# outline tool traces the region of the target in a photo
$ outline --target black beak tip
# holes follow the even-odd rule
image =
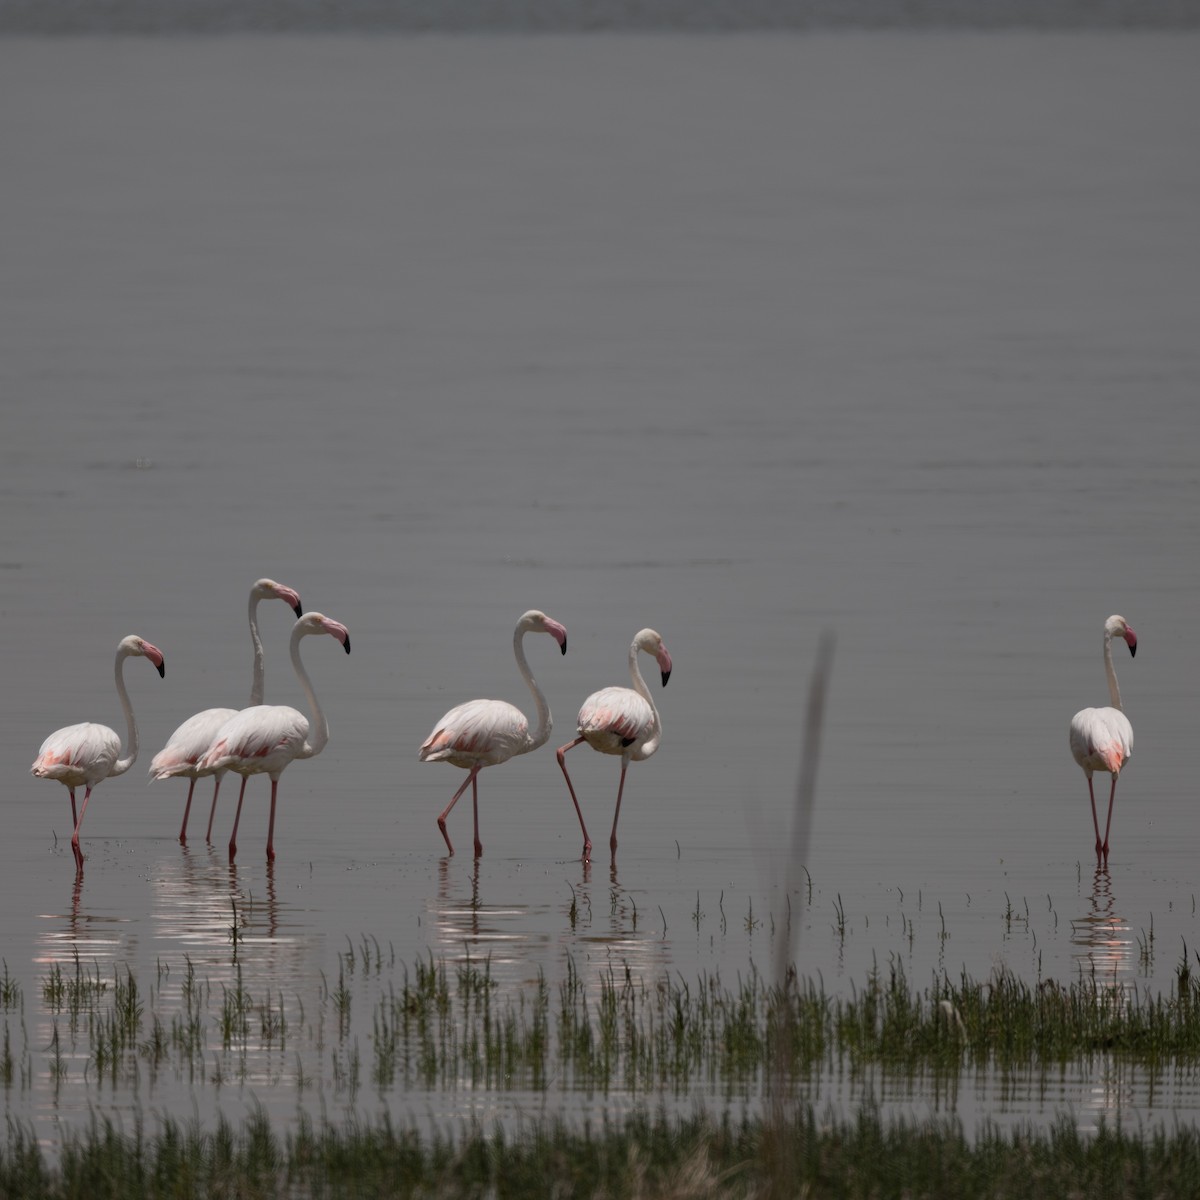
[[[160,678],[165,678],[165,659],[163,662],[159,663],[157,668]]]
[[[1130,651],[1131,657],[1136,656],[1137,648],[1136,643],[1130,647]]]
[[[664,687],[667,685],[671,675],[671,671],[663,671],[662,674],[662,684]]]
[[[349,654],[351,650],[350,641],[348,636],[343,644],[346,653]]]
[[[294,612],[297,618],[303,616],[303,611],[302,606],[298,601],[293,607]]]
[[[565,636],[561,646],[561,654],[565,656],[567,649],[567,642]]]

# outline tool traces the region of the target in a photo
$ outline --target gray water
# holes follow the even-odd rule
[[[648,979],[768,969],[791,900],[800,914],[798,968],[843,993],[895,962],[915,981],[1006,968],[1030,979],[1090,976],[1160,992],[1200,941],[1195,861],[1196,553],[1200,528],[1200,266],[1196,35],[844,36],[0,41],[3,266],[0,302],[4,800],[2,958],[24,990],[35,1083],[6,1092],[6,1109],[53,1138],[97,1112],[191,1113],[217,1102],[170,1078],[111,1095],[76,1063],[57,1087],[46,1064],[55,1021],[40,997],[51,964],[83,961],[177,987],[187,961],[216,987],[235,977],[229,926],[244,921],[238,957],[249,990],[311,998],[354,940],[374,937],[399,961],[488,956],[506,986],[623,966]],[[224,851],[237,789],[227,780],[213,849],[202,842],[210,785],[200,785],[188,848],[176,843],[186,784],[145,782],[150,756],[198,708],[246,703],[250,671],[245,594],[265,574],[350,628],[353,653],[310,639],[304,656],[333,728],[327,750],[283,774],[274,869],[264,867],[267,783],[251,780],[235,864]],[[449,818],[458,854],[447,860],[435,822],[462,776],[415,753],[442,711],[476,695],[530,704],[510,654],[514,621],[533,606],[568,626],[569,654],[534,636],[526,649],[556,717],[550,746],[481,775],[482,861],[472,863],[469,798]],[[605,851],[619,764],[580,747],[568,760],[598,849],[590,867],[552,748],[571,740],[576,707],[596,687],[624,682],[628,642],[646,624],[661,630],[674,659],[659,754],[630,768],[615,868]],[[130,631],[164,649],[166,679],[135,659],[126,668],[144,747],[133,771],[98,788],[83,826],[85,873],[75,878],[66,791],[27,774],[43,736],[85,718],[121,727],[111,656]],[[1152,1086],[1103,1058],[1078,1078],[965,1088],[949,1106],[963,1120],[1195,1116],[1200,1093],[1186,1078]],[[1109,871],[1095,872],[1086,785],[1066,746],[1075,709],[1106,702],[1100,630],[1113,611],[1138,630],[1139,656],[1116,655],[1137,752],[1118,789]],[[782,896],[805,697],[820,634],[838,639],[808,856],[812,892]],[[502,1097],[346,1094],[313,1046],[298,1055],[321,1105],[455,1121]],[[297,1065],[266,1056],[220,1103],[294,1114]],[[268,701],[304,705],[287,660],[288,612],[263,605]],[[920,1115],[945,1097],[884,1095]]]

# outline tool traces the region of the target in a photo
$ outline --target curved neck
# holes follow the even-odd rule
[[[257,609],[260,597],[252,592],[249,602],[249,624],[254,654],[252,684],[249,702],[250,707],[261,705],[264,701],[265,687],[265,658],[257,624]]]
[[[329,727],[328,722],[320,706],[311,682],[302,662],[299,649],[301,639],[304,635],[303,629],[298,627],[291,635],[290,652],[294,669],[307,698],[313,717],[308,738],[296,757],[301,758],[311,757],[319,753],[329,740]]]
[[[126,688],[123,676],[124,661],[129,655],[124,649],[120,649],[117,654],[114,667],[116,688],[127,722],[127,755],[115,762],[109,773],[109,778],[127,772],[136,760],[139,748],[139,735],[131,701]]]
[[[1123,711],[1120,693],[1112,658],[1111,641],[1111,636],[1106,634],[1104,640],[1104,661],[1108,685],[1112,706],[1119,711]]]
[[[526,658],[523,647],[524,630],[519,627],[514,634],[514,653],[518,667],[534,698],[537,712],[537,726],[531,735],[529,749],[536,749],[547,741],[552,730],[552,716],[546,699],[535,679]]]
[[[643,752],[653,753],[661,736],[661,719],[652,695],[640,671],[639,662],[639,646],[636,640],[631,645],[629,653],[629,671],[634,690],[646,701],[652,711],[654,733],[651,738],[645,739],[641,748]]]

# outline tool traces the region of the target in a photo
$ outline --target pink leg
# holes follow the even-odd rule
[[[206,835],[206,843],[211,844],[211,836],[212,828],[222,775],[219,772],[215,777],[214,791]]]
[[[271,801],[266,856],[269,861],[274,860],[275,854],[273,847],[273,836],[275,823],[277,788],[278,780],[272,777],[271,784]]]
[[[483,848],[479,834],[478,801],[477,774],[472,785],[473,797],[474,823],[474,850],[476,860],[482,856],[483,852]]]
[[[1102,857],[1102,842],[1100,836],[1096,811],[1095,804],[1093,787],[1091,775],[1088,775],[1088,783],[1096,841],[1095,846],[1096,854],[1099,861]]]
[[[1106,826],[1103,843],[1101,848],[1103,853],[1103,860],[1106,865],[1109,853],[1109,835],[1115,795],[1115,789],[1117,781],[1117,777],[1114,773],[1112,780]]]
[[[82,805],[79,811],[72,838],[72,845],[78,865],[82,860],[82,855],[80,847],[79,838],[80,830],[90,797],[91,791],[91,786],[87,786]]]
[[[186,845],[186,833],[194,789],[196,781],[194,776],[190,781],[183,819],[179,839],[181,845]]]
[[[590,860],[592,842],[588,834],[580,806],[565,764],[565,753],[586,739],[581,735],[572,742],[559,748],[556,753],[556,757],[565,779],[579,820],[584,839],[582,857],[584,861]]]
[[[74,829],[78,824],[78,818],[76,808],[76,803],[75,788],[70,786],[69,791],[72,813],[72,828]]]
[[[235,820],[229,845],[229,853],[231,861],[236,855],[236,839],[246,784],[248,776],[243,776],[239,796],[238,804],[235,816]]]
[[[610,840],[610,847],[615,859],[615,854],[617,847],[616,829],[619,816],[625,778],[628,764],[628,759],[622,758],[622,767],[613,825]]]
[[[446,827],[446,820],[449,814],[469,784],[473,783],[480,768],[476,766],[471,771],[461,787],[457,790],[446,808],[437,819],[438,826],[446,843],[449,854],[453,855],[454,851]]]

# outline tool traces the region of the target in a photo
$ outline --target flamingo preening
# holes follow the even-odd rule
[[[548,740],[552,727],[552,717],[546,700],[532,673],[524,653],[523,638],[528,631],[547,633],[557,641],[564,656],[567,648],[566,628],[536,609],[523,614],[516,626],[513,637],[514,654],[520,671],[534,697],[539,724],[531,734],[525,713],[505,701],[483,699],[470,701],[454,708],[444,715],[420,748],[419,761],[444,761],[469,771],[468,776],[439,817],[437,822],[450,854],[455,853],[446,828],[446,819],[468,785],[472,785],[474,813],[474,851],[477,858],[484,852],[479,834],[477,775],[481,769],[538,748]]]
[[[212,824],[224,769],[211,771],[198,766],[218,732],[239,711],[231,708],[209,708],[190,717],[171,734],[165,746],[152,760],[149,771],[152,778],[158,780],[174,777],[187,777],[190,781],[179,838],[180,844],[186,844],[186,835],[194,788],[197,779],[209,774],[214,775],[214,787],[206,840],[211,841]],[[299,618],[303,612],[299,595],[291,588],[264,577],[254,584],[249,595],[249,624],[253,650],[253,671],[249,707],[263,705],[265,689],[265,656],[257,625],[257,608],[261,599],[279,599],[287,603]]]
[[[115,731],[107,726],[84,722],[59,729],[45,739],[31,768],[32,775],[57,780],[68,788],[71,801],[73,825],[72,848],[78,870],[82,868],[83,857],[79,843],[80,830],[93,787],[104,779],[121,775],[134,764],[139,750],[138,731],[131,702],[125,686],[123,674],[125,659],[131,656],[147,657],[157,669],[161,678],[165,676],[164,658],[159,648],[137,636],[129,635],[118,644],[115,661],[115,686],[127,721],[127,755],[120,758],[121,739]],[[75,788],[81,785],[86,787],[82,806],[76,814]]]
[[[1136,654],[1137,640],[1135,633],[1122,616],[1113,615],[1106,620],[1104,630],[1103,657],[1112,707],[1086,708],[1075,714],[1070,723],[1070,745],[1073,756],[1086,775],[1089,791],[1096,839],[1095,848],[1098,861],[1107,862],[1109,851],[1109,834],[1117,781],[1123,767],[1133,753],[1133,729],[1123,711],[1120,693],[1112,659],[1111,642],[1114,637],[1123,637],[1132,656]],[[1100,837],[1092,780],[1095,770],[1107,770],[1111,776],[1110,797],[1104,837]]]
[[[329,726],[300,657],[300,640],[309,635],[327,634],[336,638],[349,655],[350,643],[347,627],[319,613],[313,612],[298,618],[290,638],[290,654],[294,669],[311,707],[313,716],[311,736],[309,719],[290,706],[260,705],[239,711],[220,729],[199,765],[206,773],[229,769],[243,776],[229,850],[231,860],[236,854],[236,840],[247,778],[253,774],[267,774],[271,780],[271,803],[266,854],[268,861],[275,858],[273,845],[278,781],[283,770],[295,759],[313,757],[323,749],[329,738]]]
[[[672,659],[656,630],[646,628],[636,635],[629,649],[629,667],[633,688],[611,687],[595,692],[585,700],[579,712],[577,726],[579,736],[556,751],[557,760],[565,778],[576,810],[584,837],[583,859],[590,859],[592,843],[587,831],[579,802],[565,764],[565,752],[585,741],[603,754],[621,755],[621,772],[609,848],[614,856],[617,848],[616,832],[627,768],[631,761],[642,761],[653,755],[660,745],[662,733],[661,719],[638,665],[639,650],[654,657],[660,669],[663,687],[667,685],[672,669]]]

